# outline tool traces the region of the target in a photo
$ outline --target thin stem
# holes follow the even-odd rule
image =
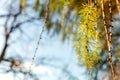
[[[32,58],[32,62],[26,75],[28,78],[29,73],[30,75],[32,65],[33,65],[35,59],[38,49],[40,42],[41,38],[42,40],[42,35],[44,31],[45,26],[47,23],[49,10],[50,0],[48,0],[47,6],[46,7],[46,11],[44,19],[44,23],[42,27],[42,30],[39,36],[39,39],[37,43],[37,46],[36,46],[34,54]]]
[[[107,41],[106,39],[107,43],[108,51],[108,58],[111,69],[112,73],[112,76],[113,80],[115,80],[115,72],[113,64],[112,57],[111,44],[111,39],[112,31],[111,33],[112,29],[111,31],[112,26],[110,25],[108,28],[110,29],[107,29],[106,20],[105,22],[105,17],[104,4],[104,0],[102,0],[102,14],[104,26],[104,28]],[[112,19],[111,15],[112,17],[111,8],[111,0],[109,0],[109,6],[110,18],[111,18],[110,21],[110,23]],[[108,30],[109,30],[109,31],[108,32]]]
[[[111,45],[112,33],[112,29],[113,27],[111,23],[112,21],[112,10],[111,5],[112,7],[112,2],[113,1],[109,0],[109,11],[110,15],[109,24],[108,29],[109,27],[108,36],[110,46],[109,44],[108,48],[109,46],[108,52],[109,50],[109,61],[112,71],[113,80],[115,80],[115,72],[112,60],[112,54]]]

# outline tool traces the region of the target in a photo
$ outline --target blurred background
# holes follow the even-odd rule
[[[105,54],[106,50],[101,50],[101,57],[102,57],[101,61],[96,64],[94,69],[92,71],[88,71],[87,69],[84,65],[80,64],[78,58],[77,59],[77,54],[72,44],[72,40],[78,38],[78,36],[75,36],[75,32],[77,31],[76,27],[80,20],[76,14],[77,8],[81,3],[82,0],[71,0],[71,3],[68,2],[64,3],[64,0],[51,0],[50,6],[49,8],[51,12],[50,13],[49,11],[47,24],[44,26],[44,17],[45,17],[48,0],[0,0],[0,80],[54,80],[110,80],[111,76],[110,69],[107,60],[107,55]],[[114,45],[119,46],[120,40],[119,38],[120,32],[119,22],[120,18],[118,13],[116,16],[115,14],[115,21],[113,23],[116,29],[114,29],[115,33],[114,34],[116,37],[113,39],[115,40]],[[115,54],[113,59],[116,67],[117,73],[118,75],[119,73],[119,58],[114,58],[120,54]],[[35,51],[36,47],[37,47],[40,35],[43,29],[43,25],[45,29],[41,37],[39,46],[35,56],[34,58]],[[116,47],[114,52],[116,51],[120,52],[120,47]],[[29,75],[27,74],[31,66],[31,69]],[[101,49],[103,49],[107,48],[106,47],[103,41],[104,47]],[[71,4],[71,6],[67,6],[67,4]],[[67,27],[62,27],[65,26]]]
[[[61,34],[56,34],[57,30],[54,33],[54,28],[57,28],[55,24],[54,27],[49,33],[48,30],[49,29],[45,29],[43,34],[42,35],[42,39],[40,40],[40,44],[37,51],[35,59],[32,65],[32,59],[34,55],[35,49],[37,45],[39,37],[40,34],[44,23],[44,16],[40,17],[39,12],[40,11],[36,11],[33,7],[36,0],[27,0],[27,6],[26,10],[23,9],[20,0],[0,0],[0,5],[1,3],[0,10],[0,50],[1,54],[0,59],[0,76],[1,80],[49,80],[78,80],[86,77],[82,75],[85,74],[85,69],[80,67],[80,66],[77,59],[76,54],[72,47],[71,43],[67,41],[67,40],[63,42],[61,39]],[[32,66],[31,70],[30,76],[26,76],[30,66]],[[43,0],[41,0],[41,4],[45,4],[44,6],[46,6],[46,5]],[[58,16],[57,14],[55,18],[59,19],[59,14]],[[41,11],[43,15],[46,13]],[[45,9],[45,7],[41,8],[41,9]]]

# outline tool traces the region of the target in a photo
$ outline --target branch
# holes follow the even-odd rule
[[[39,18],[35,18],[33,17],[27,20],[17,24],[13,27],[11,28],[10,33],[14,31],[18,28],[24,24],[28,22],[33,22],[35,20],[41,20]]]

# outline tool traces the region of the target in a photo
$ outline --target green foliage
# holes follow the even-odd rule
[[[85,65],[86,65],[88,69],[92,69],[94,65],[98,62],[100,58],[98,57],[100,57],[99,54],[99,48],[98,39],[96,40],[96,36],[95,38],[96,33],[96,29],[95,29],[97,21],[99,17],[99,14],[93,6],[88,5],[84,5],[80,11],[79,12],[81,20],[80,21],[79,31],[78,30],[77,36],[80,36],[80,39],[74,42],[74,46],[78,54],[78,57],[80,61],[81,62]],[[98,36],[100,35],[96,35]],[[100,37],[97,37],[98,38]]]

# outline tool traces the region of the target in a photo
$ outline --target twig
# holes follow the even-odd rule
[[[113,20],[112,19],[112,0],[109,0],[109,11],[110,15],[109,24],[108,29],[109,27],[108,32],[109,45],[110,44],[108,47],[109,47],[108,52],[109,50],[109,63],[111,67],[112,71],[112,74],[113,80],[116,80],[115,75],[115,71],[112,59],[112,52],[111,47],[112,43],[111,45],[112,39],[112,28],[113,28],[112,24],[111,24]]]
[[[109,8],[110,16],[111,20],[110,18],[110,24],[107,30],[106,20],[105,22],[105,17],[104,4],[104,0],[102,0],[102,14],[104,26],[106,38],[107,39],[106,42],[107,40],[108,53],[108,60],[111,68],[112,74],[112,76],[113,80],[115,80],[115,72],[113,64],[112,57],[111,44],[111,37],[112,33],[111,30],[112,32],[111,27],[112,29],[111,22],[112,18],[111,7],[111,0],[109,0]],[[108,30],[109,30],[109,31],[108,32]]]
[[[36,53],[37,53],[40,42],[41,38],[42,40],[42,35],[44,31],[45,26],[47,23],[48,16],[49,10],[50,0],[48,0],[47,6],[46,7],[46,11],[44,19],[44,23],[45,22],[42,27],[42,30],[40,34],[39,39],[37,43],[37,46],[36,46],[34,54],[32,58],[32,62],[27,73],[27,76],[30,74],[32,65],[33,65],[36,55]]]

